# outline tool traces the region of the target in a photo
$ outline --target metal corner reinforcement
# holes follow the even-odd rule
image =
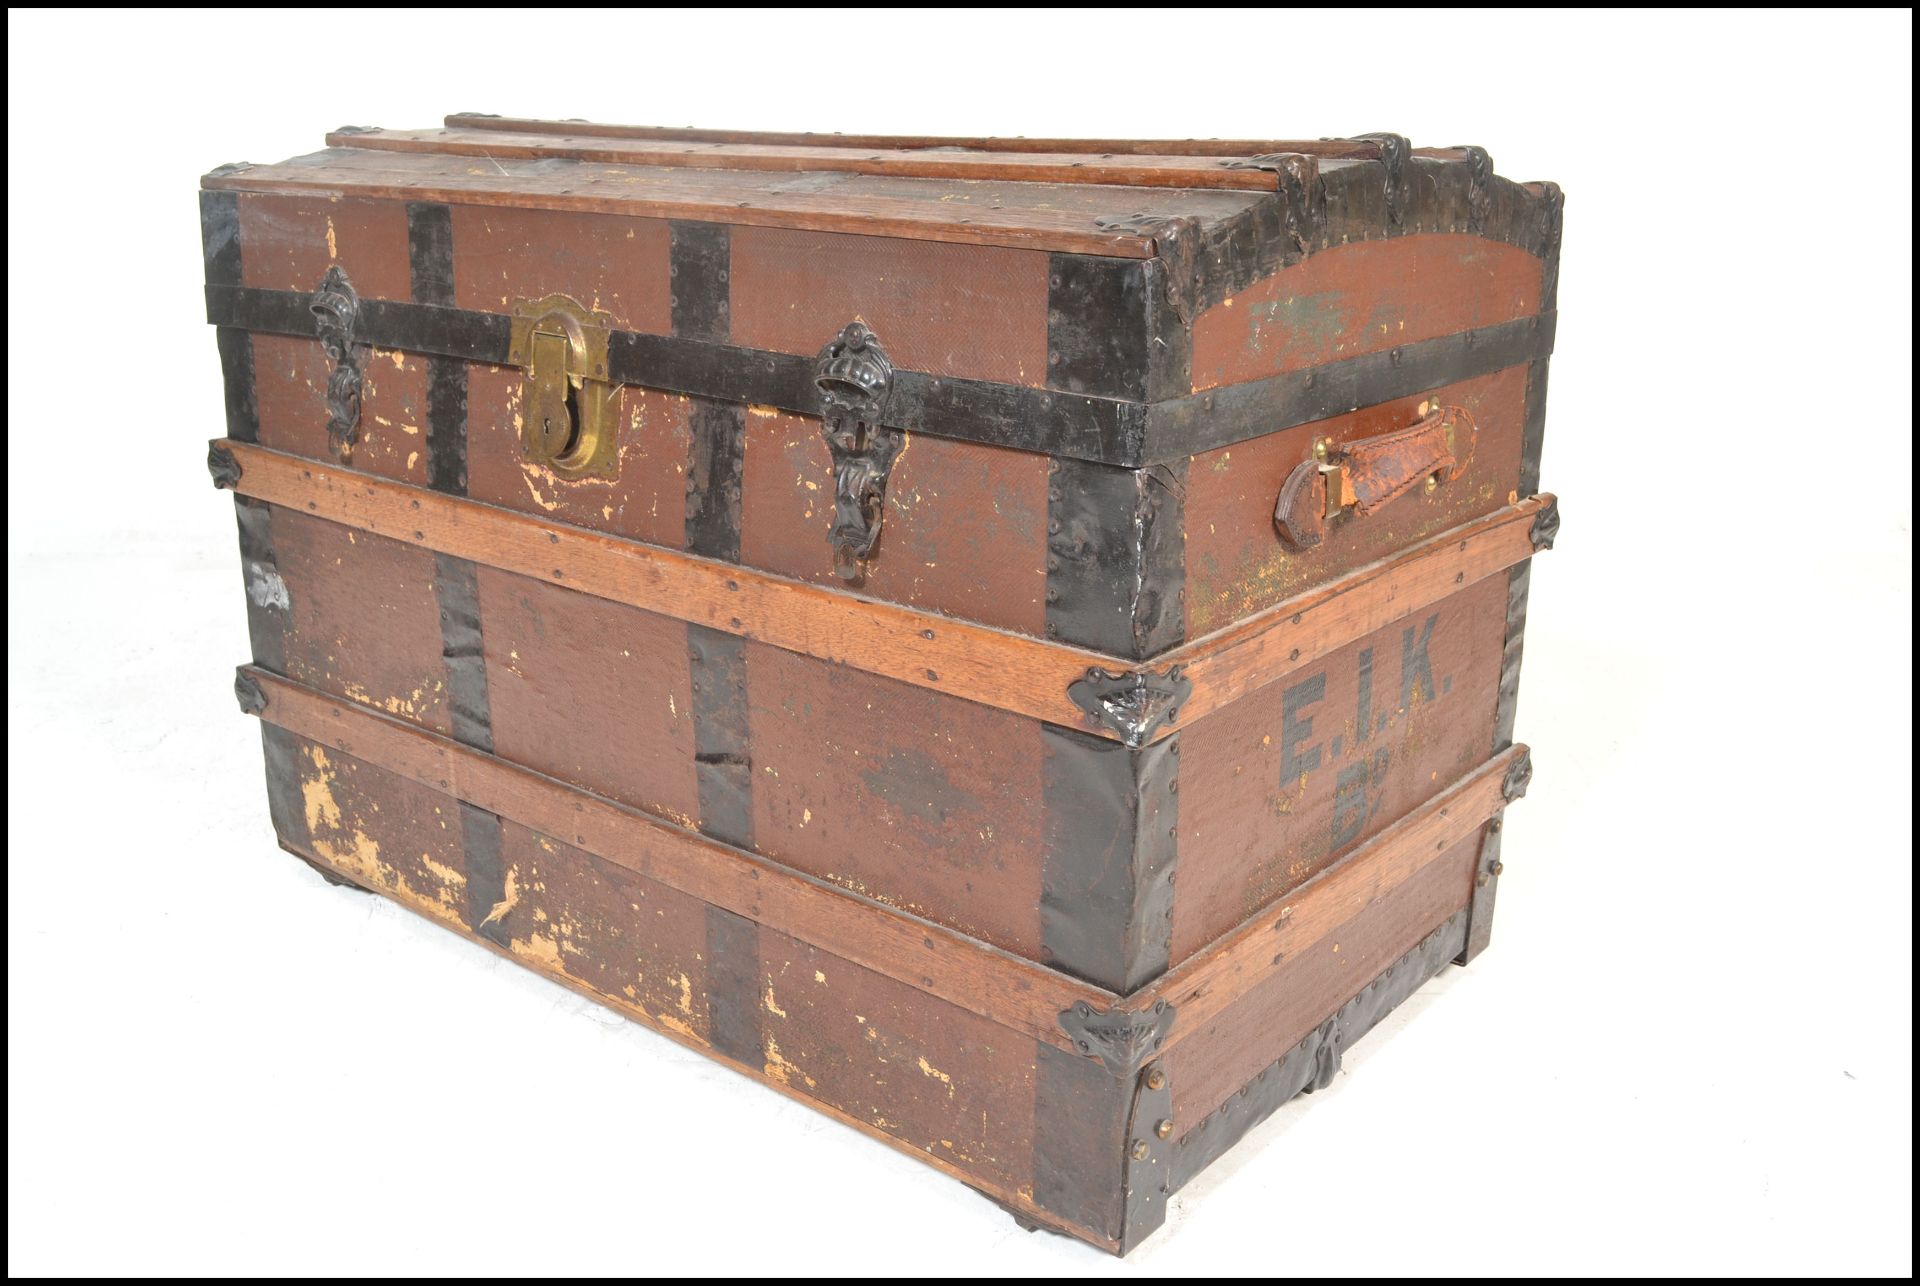
[[[1097,1009],[1085,1001],[1078,1002],[1060,1014],[1059,1023],[1082,1055],[1096,1057],[1116,1076],[1129,1076],[1157,1053],[1174,1025],[1177,1010],[1164,999],[1157,999],[1144,1009]]]

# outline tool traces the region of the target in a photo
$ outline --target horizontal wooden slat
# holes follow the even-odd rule
[[[730,142],[661,139],[649,141],[449,128],[437,130],[352,131],[327,135],[327,146],[410,153],[509,158],[550,157],[617,164],[769,172],[845,172],[878,176],[1169,188],[1218,189],[1270,192],[1276,190],[1275,172],[1232,162],[1236,157],[1173,154],[1111,155],[1087,151],[999,151],[956,148],[945,150],[785,143],[768,141]]]
[[[1534,553],[1530,532],[1534,515],[1554,502],[1551,494],[1528,498],[1482,518],[1450,530],[1261,613],[1192,642],[1156,660],[1154,667],[1183,663],[1194,690],[1180,717],[1188,723],[1310,664],[1318,658],[1524,560]]]
[[[960,934],[521,767],[361,705],[324,694],[255,666],[241,667],[267,697],[261,718],[288,731],[556,838],[650,879],[772,928],[1061,1049],[1074,1049],[1058,1021],[1059,1013],[1082,1001],[1105,1009],[1117,1001],[1113,994]]]
[[[245,444],[223,442],[243,470],[235,489],[243,495],[398,540],[753,640],[1059,724],[1079,726],[1085,717],[1067,695],[1067,685],[1094,664],[1123,669],[1127,663],[1102,655],[619,538]]]
[[[1379,144],[1358,139],[1276,140],[1162,140],[960,137],[790,132],[769,132],[623,125],[458,113],[446,116],[445,124],[451,128],[560,136],[772,146],[908,149],[950,148],[993,153],[1063,153],[1079,155],[1235,157],[1290,153],[1322,157],[1371,159],[1379,157]]]
[[[1222,220],[1264,198],[1260,193],[1137,187],[1087,187],[1034,183],[987,184],[950,179],[880,178],[848,172],[775,177],[750,171],[621,165],[584,161],[405,154],[343,147],[283,162],[206,175],[201,182],[206,189],[358,197],[587,212],[912,238],[1143,259],[1155,254],[1151,235],[1101,229],[1099,219],[1137,213]]]
[[[1204,1030],[1209,1022],[1272,973],[1279,954],[1295,955],[1348,923],[1369,904],[1382,898],[1505,809],[1503,785],[1509,766],[1529,753],[1526,747],[1514,745],[1304,885],[1127,1000],[1128,1008],[1139,1009],[1161,999],[1174,1006],[1179,1017],[1167,1046],[1179,1043],[1183,1035]]]
[[[250,665],[240,669],[266,696],[261,718],[302,737],[539,831],[698,899],[744,916],[1065,1051],[1075,1047],[1057,1020],[1073,1004],[1143,1010],[1164,999],[1179,1015],[1168,1046],[1207,1023],[1268,976],[1277,950],[1297,951],[1333,932],[1503,810],[1505,774],[1528,750],[1520,745],[1501,753],[1317,877],[1175,969],[1125,998],[937,925],[495,757],[428,730]]]
[[[355,528],[781,648],[1052,723],[1116,737],[1106,726],[1092,726],[1068,689],[1090,669],[1163,672],[1180,665],[1193,687],[1178,717],[1182,727],[1363,637],[1533,555],[1530,524],[1551,496],[1534,497],[1438,536],[1323,587],[1142,664],[636,542],[336,467],[251,444],[217,441],[239,466],[237,493]]]

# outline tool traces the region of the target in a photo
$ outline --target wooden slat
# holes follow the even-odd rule
[[[1182,726],[1305,667],[1345,645],[1532,556],[1532,518],[1553,499],[1543,495],[1517,503],[1152,660],[1134,662],[627,540],[225,439],[215,444],[240,464],[239,494],[514,573],[1037,719],[1113,737],[1106,727],[1092,727],[1067,690],[1090,669],[1164,671],[1181,665],[1193,688],[1178,717]]]
[[[754,172],[535,160],[419,155],[344,148],[202,178],[206,190],[276,192],[599,213],[910,238],[1133,258],[1153,257],[1152,236],[1102,230],[1095,221],[1103,215],[1196,211],[1216,218],[1259,197],[1250,193],[1136,187],[1084,188],[1044,184],[1005,184],[998,190],[977,189],[961,181],[902,178],[882,181],[858,174],[822,174],[815,180],[778,183]],[[1080,199],[1049,202],[1052,193],[1110,197],[1090,211]],[[1026,189],[1013,202],[1005,188]]]
[[[546,582],[1058,724],[1081,725],[1085,715],[1067,696],[1067,685],[1093,665],[1124,669],[1127,663],[1102,655],[619,538],[237,442],[222,442],[243,468],[236,489],[239,494]]]
[[[1070,1052],[1074,1046],[1058,1023],[1058,1014],[1081,1001],[1106,1009],[1118,1000],[1113,994],[970,938],[516,765],[366,707],[313,690],[253,665],[241,668],[267,696],[263,719],[289,731],[573,845],[621,867],[799,939],[1026,1035]]]
[[[1534,554],[1530,532],[1534,516],[1554,500],[1544,493],[1448,531],[1166,654],[1151,664],[1154,669],[1182,663],[1194,692],[1182,709],[1182,722],[1191,722],[1311,663],[1328,653],[1522,561]]]
[[[713,142],[682,140],[632,141],[609,138],[459,129],[333,133],[327,136],[327,146],[408,153],[501,158],[557,158],[618,164],[781,173],[844,172],[887,177],[1034,182],[1077,185],[1236,190],[1268,192],[1276,191],[1276,175],[1268,170],[1229,163],[1235,158],[1194,155],[1107,155],[1082,151],[925,150],[756,142]]]
[[[1504,809],[1503,781],[1510,765],[1529,751],[1514,745],[1304,885],[1128,999],[1127,1008],[1141,1009],[1160,999],[1175,1007],[1179,1017],[1167,1045],[1177,1044],[1184,1035],[1204,1030],[1210,1021],[1271,974],[1278,954],[1293,956],[1347,924],[1369,904],[1384,897]]]
[[[959,137],[750,131],[638,126],[491,116],[463,113],[446,116],[445,125],[454,128],[560,136],[770,146],[907,149],[951,148],[994,153],[1065,153],[1078,155],[1232,157],[1290,153],[1322,157],[1372,159],[1379,156],[1379,144],[1352,139],[1288,140],[1158,140]]]

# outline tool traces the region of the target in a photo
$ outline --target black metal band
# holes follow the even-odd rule
[[[238,219],[238,193],[230,191],[203,191],[199,194],[205,280],[209,285],[240,286],[243,279],[243,262]]]
[[[1540,492],[1549,368],[1549,359],[1542,354],[1529,367],[1526,391],[1526,410],[1518,493],[1526,497]]]
[[[1102,1062],[1070,1053],[1045,1042],[1036,1042],[1032,1196],[1036,1205],[1072,1225],[1119,1242],[1124,1226],[1124,1138],[1132,1079],[1115,1076]]]
[[[1179,1188],[1221,1156],[1245,1134],[1298,1094],[1326,1086],[1338,1070],[1342,1051],[1352,1046],[1397,1006],[1462,953],[1464,947],[1468,911],[1457,912],[1410,952],[1402,957],[1279,1060],[1267,1068],[1217,1111],[1187,1131],[1179,1140],[1174,1161],[1173,1186]]]
[[[1455,963],[1467,965],[1489,945],[1499,879],[1502,870],[1501,851],[1504,823],[1502,817],[1496,816],[1485,825],[1475,867],[1474,885],[1468,910],[1462,949]]]
[[[1521,562],[1509,570],[1506,622],[1492,751],[1499,754],[1513,744],[1530,582],[1531,560]],[[1528,373],[1522,453],[1519,482],[1520,494],[1529,495],[1539,493],[1548,383],[1548,361],[1543,357],[1532,364]]]
[[[1073,459],[1054,460],[1049,477],[1046,636],[1115,656],[1144,659],[1185,641],[1184,503],[1187,460],[1183,455],[1174,464],[1133,470]]]
[[[491,754],[493,743],[476,567],[468,560],[444,553],[435,553],[434,587],[441,625],[443,658],[451,711],[451,730],[454,740]]]
[[[1136,402],[1151,401],[1156,337],[1147,324],[1154,276],[1148,265],[1153,261],[1058,253],[1050,259],[1048,327],[1048,387],[1056,390]]]
[[[729,562],[739,562],[744,478],[745,412],[740,404],[693,397],[689,416],[690,446],[686,488],[685,542],[688,552]]]
[[[1193,394],[1146,407],[1147,424],[1139,452],[1147,460],[1176,459],[1450,384],[1535,361],[1551,352],[1557,315],[1548,313],[1347,359],[1306,370]]]
[[[670,224],[670,304],[673,334],[685,338],[724,345],[730,338],[730,225],[677,221]]]
[[[708,1040],[713,1053],[760,1072],[765,1062],[761,1030],[762,999],[760,972],[759,926],[753,921],[711,904],[706,911],[706,982],[708,1006]]]
[[[411,297],[415,302],[442,307],[454,307],[456,300],[453,270],[453,237],[451,208],[445,204],[409,201],[406,208],[408,229]]]
[[[1513,745],[1530,583],[1531,560],[1527,559],[1509,569],[1505,631],[1497,700],[1495,727],[1492,750],[1496,755]]]
[[[746,641],[736,635],[689,623],[688,638],[700,830],[737,847],[751,847],[753,824],[752,775],[746,680]],[[730,562],[740,559],[746,420],[743,404],[696,395],[692,398],[683,541],[688,552]],[[709,349],[725,345],[730,337],[730,228],[720,224],[676,222],[671,225],[671,315],[675,336]]]
[[[259,425],[251,337],[245,330],[222,327],[216,334],[222,368],[226,415],[226,436],[240,441],[257,442]],[[226,287],[239,287],[243,279],[243,261],[238,218],[238,194],[233,192],[203,191],[199,196],[206,282]]]
[[[502,946],[508,945],[509,932],[502,918],[507,903],[506,870],[503,858],[503,831],[501,817],[465,801],[459,801],[463,849],[467,878],[467,925],[474,934]]]
[[[307,822],[300,768],[300,741],[294,734],[262,718],[260,726],[264,755],[269,811],[276,836],[283,847],[298,851],[311,845],[311,835]]]
[[[1042,725],[1045,750],[1043,796],[1048,824],[1041,906],[1042,946],[1052,967],[1124,995],[1165,971],[1170,960],[1174,879],[1177,850],[1177,736],[1139,749],[1063,727]]]
[[[422,303],[366,298],[360,300],[352,340],[357,344],[452,357],[489,364],[505,364],[510,346],[510,319],[506,316]],[[310,294],[250,287],[209,281],[205,289],[209,323],[256,332],[312,338],[317,335]]]
[[[699,827],[703,833],[740,848],[751,848],[753,829],[752,778],[748,707],[746,693],[746,639],[704,626],[688,624],[695,748],[695,773],[700,810]]]
[[[469,364],[457,359],[437,355],[428,357],[427,450],[430,488],[452,495],[468,495],[468,412]]]
[[[430,487],[444,493],[463,496],[468,492],[468,364],[457,358],[437,354],[428,356],[427,453]],[[438,203],[412,202],[407,205],[411,294],[415,303],[446,309],[455,304],[451,207]]]
[[[273,510],[269,504],[237,495],[235,499],[251,648],[255,664],[279,674],[285,674],[285,646],[292,610],[290,592],[279,572],[273,538]]]
[[[1133,468],[1172,463],[1192,454],[1530,361],[1551,352],[1554,316],[1548,314],[1448,336],[1264,380],[1152,403],[897,371],[885,423],[909,431]],[[609,339],[609,374],[614,381],[744,404],[769,405],[800,414],[819,413],[814,357],[754,350],[682,337],[616,332]],[[363,298],[355,325],[355,342],[493,364],[507,361],[510,321],[505,316],[417,303]],[[302,337],[316,333],[307,295],[211,283],[206,288],[209,321],[219,326]]]
[[[252,336],[246,331],[223,327],[216,330],[217,345],[221,363],[226,421],[226,436],[238,441],[255,442],[259,441],[259,421],[252,341]]]
[[[1178,462],[1185,456],[1538,359],[1552,350],[1554,316],[1549,314],[1452,335],[1264,380],[1147,404],[1057,391],[899,371],[888,406],[887,423],[911,431],[1133,468]],[[613,380],[744,404],[770,405],[801,414],[818,414],[813,359],[666,336],[617,331],[610,339],[609,364]],[[363,299],[355,333],[358,342],[497,365],[505,361],[509,342],[507,317],[421,304]],[[304,337],[315,333],[306,297],[290,292],[210,285],[207,289],[209,319],[216,325]]]

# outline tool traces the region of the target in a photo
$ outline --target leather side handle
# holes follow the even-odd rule
[[[1349,511],[1365,518],[1404,494],[1457,480],[1471,461],[1478,429],[1471,415],[1460,406],[1436,408],[1409,428],[1342,444],[1316,443],[1315,457],[1294,468],[1283,484],[1274,511],[1274,524],[1283,543],[1296,551],[1311,548],[1323,540],[1328,521]]]

